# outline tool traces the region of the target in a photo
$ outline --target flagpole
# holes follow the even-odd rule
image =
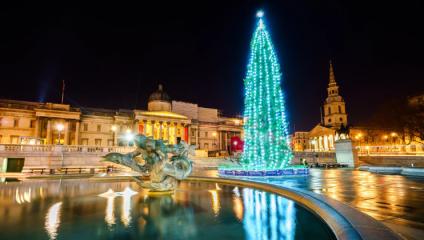
[[[62,96],[62,100],[61,104],[63,104],[64,94],[64,92],[65,84],[63,79],[63,83]]]

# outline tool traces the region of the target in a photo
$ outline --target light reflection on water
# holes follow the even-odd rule
[[[58,181],[54,180],[32,181],[24,181],[20,184],[0,185],[0,226],[5,226],[0,231],[0,235],[6,239],[26,239],[35,238],[55,240],[68,239],[111,239],[120,238],[124,239],[167,238],[195,239],[219,238],[224,236],[234,239],[306,239],[305,235],[315,239],[332,239],[331,234],[322,238],[317,238],[307,232],[328,232],[327,228],[310,220],[318,220],[308,212],[285,198],[253,189],[210,183],[181,183],[174,195],[158,197],[148,196],[145,190],[130,182],[96,183],[74,179]],[[306,228],[296,223],[303,220],[298,216],[307,216]],[[12,217],[15,221],[5,221]]]
[[[46,216],[45,223],[45,227],[50,238],[52,240],[56,239],[57,233],[57,228],[59,227],[60,221],[60,208],[62,204],[62,202],[61,202],[54,204],[49,210]]]

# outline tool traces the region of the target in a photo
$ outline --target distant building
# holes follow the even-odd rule
[[[128,110],[124,109],[116,110],[93,108],[75,107],[65,104],[30,102],[0,99],[0,143],[7,144],[58,144],[60,131],[60,143],[66,145],[107,146],[121,146],[129,144],[127,138],[128,134],[142,134],[159,139],[167,140],[172,144],[177,144],[183,139],[189,143],[199,145],[199,149],[205,149],[225,152],[231,145],[231,138],[235,136],[243,138],[242,119],[220,117],[218,109],[200,107],[196,104],[176,101],[172,101],[168,94],[163,91],[160,84],[159,89],[150,96],[147,110]],[[58,130],[60,125],[64,129]]]
[[[295,132],[293,136],[292,134],[292,140],[293,146],[292,146],[294,151],[304,151],[308,149],[309,145],[309,140],[308,136],[309,132]]]

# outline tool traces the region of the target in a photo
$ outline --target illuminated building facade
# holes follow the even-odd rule
[[[124,109],[114,110],[94,108],[74,107],[66,104],[42,103],[0,99],[0,144],[58,144],[60,131],[60,143],[64,145],[103,146],[127,146],[127,134],[142,134],[159,139],[167,140],[172,144],[176,144],[183,140],[191,144],[199,145],[199,149],[218,150],[226,151],[231,144],[230,139],[235,136],[243,137],[242,121],[238,119],[220,117],[218,109],[204,108],[200,107],[196,104],[174,101],[162,89],[159,85],[159,89],[150,96],[147,110],[128,110]],[[62,131],[57,127],[62,126]]]

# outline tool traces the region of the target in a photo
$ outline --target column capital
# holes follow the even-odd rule
[[[162,125],[164,121],[159,121],[160,125]]]

